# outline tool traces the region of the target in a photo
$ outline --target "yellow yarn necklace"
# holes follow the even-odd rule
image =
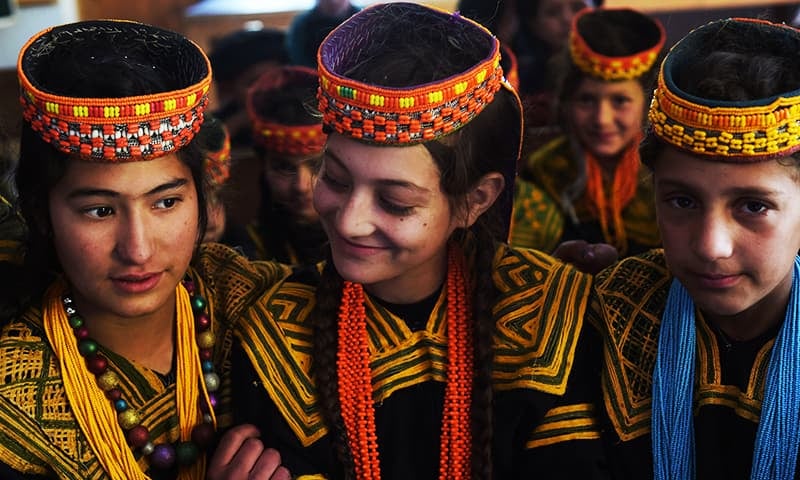
[[[205,458],[197,447],[211,442],[216,426],[216,419],[213,408],[217,400],[213,393],[219,386],[219,379],[210,360],[215,338],[206,312],[206,301],[198,295],[190,299],[190,292],[194,294],[194,285],[190,280],[176,286],[176,399],[181,440],[174,446],[167,443],[156,445],[150,442],[148,429],[142,425],[138,412],[122,398],[117,373],[108,368],[108,361],[98,350],[96,342],[91,338],[70,297],[65,295],[66,285],[61,279],[46,292],[42,319],[47,337],[58,359],[66,395],[78,423],[98,461],[111,478],[145,480],[149,478],[138,465],[129,444],[149,457],[149,466],[157,468],[170,468],[176,463],[180,466],[178,479],[202,479],[205,475]]]

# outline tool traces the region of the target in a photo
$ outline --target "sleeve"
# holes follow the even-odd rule
[[[522,452],[514,462],[515,479],[535,472],[536,478],[551,479],[571,478],[594,479],[611,479],[604,451],[596,408],[602,408],[600,381],[601,352],[599,335],[587,321],[582,331],[575,354],[573,366],[565,394],[554,398],[541,419],[532,419],[533,423],[526,429],[529,433],[523,441]]]
[[[0,477],[4,480],[47,480],[48,477],[40,475],[24,474],[17,471],[13,469],[5,463],[0,462]]]
[[[233,407],[235,424],[243,424],[247,423],[255,425],[261,433],[261,439],[265,446],[279,451],[283,463],[290,471],[294,477],[305,478],[337,478],[332,472],[336,463],[335,454],[326,436],[307,446],[302,445],[264,388],[247,355],[241,347],[237,345],[232,352],[233,376]]]

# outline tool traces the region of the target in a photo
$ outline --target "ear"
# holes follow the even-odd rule
[[[467,210],[465,218],[465,227],[469,227],[473,225],[478,218],[492,206],[505,187],[505,180],[502,174],[498,172],[491,172],[484,175],[467,194]]]

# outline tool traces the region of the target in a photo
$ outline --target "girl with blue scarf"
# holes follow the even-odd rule
[[[657,219],[664,247],[620,262],[597,275],[590,319],[603,335],[602,402],[609,462],[617,478],[696,479],[797,479],[797,456],[800,439],[800,291],[800,260],[800,101],[800,31],[761,20],[739,18],[713,22],[693,30],[672,49],[663,62],[649,113],[650,129],[641,149],[641,159],[653,172]]]

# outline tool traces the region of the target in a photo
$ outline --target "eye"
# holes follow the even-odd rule
[[[393,202],[386,199],[381,199],[380,201],[383,209],[388,213],[397,216],[406,216],[412,213],[414,207],[403,205],[398,204]]]
[[[114,210],[110,207],[106,206],[98,206],[100,207],[95,207],[83,209],[83,213],[90,217],[95,218],[104,218],[109,216],[113,214]]]
[[[180,200],[180,198],[174,197],[168,197],[155,202],[154,207],[156,209],[170,209],[176,206]]]
[[[297,172],[297,167],[291,163],[283,162],[277,162],[270,165],[270,170],[278,174],[288,176],[295,175]]]
[[[587,94],[580,94],[575,97],[573,101],[576,106],[580,108],[586,108],[594,106],[597,102],[594,96]]]
[[[690,197],[685,196],[675,196],[665,200],[672,206],[679,209],[689,209],[697,207],[695,203]]]
[[[756,200],[748,200],[743,202],[741,206],[742,210],[746,213],[756,215],[760,214],[764,214],[771,208],[763,202]]]
[[[612,97],[612,102],[615,108],[621,108],[626,106],[632,102],[632,99],[626,96],[622,95],[617,95]]]
[[[320,177],[323,182],[332,190],[340,192],[346,191],[350,187],[346,183],[335,178],[325,169]]]

